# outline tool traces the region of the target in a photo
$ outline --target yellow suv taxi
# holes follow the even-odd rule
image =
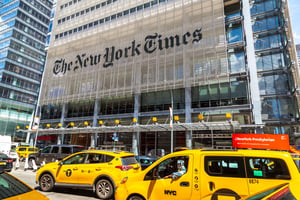
[[[42,191],[51,191],[54,186],[75,187],[79,187],[87,189],[93,189],[100,199],[108,199],[113,198],[115,189],[119,184],[123,176],[128,176],[132,173],[136,173],[142,170],[141,169],[140,165],[137,161],[134,154],[125,152],[116,152],[93,150],[89,151],[82,151],[71,155],[58,162],[49,163],[41,167],[36,174],[36,182],[39,184]]]
[[[17,147],[16,150],[17,153],[19,158],[21,159],[26,158],[30,155],[29,154],[33,153],[37,153],[39,149],[36,147],[27,147],[19,146],[21,147]]]
[[[182,200],[188,200],[197,199],[206,200],[229,199],[245,199],[256,194],[278,187],[284,184],[294,184],[294,180],[300,180],[300,176],[298,167],[289,153],[287,152],[260,150],[236,150],[228,151],[202,150],[185,150],[166,155],[141,172],[124,177],[121,182],[115,193],[115,200],[159,200],[163,199]]]

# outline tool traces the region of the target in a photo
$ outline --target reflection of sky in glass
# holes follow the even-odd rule
[[[298,0],[290,0],[288,1],[290,12],[291,20],[293,32],[295,43],[296,44],[300,44],[300,20],[299,22],[300,16],[300,11],[299,13],[300,7],[300,1]]]

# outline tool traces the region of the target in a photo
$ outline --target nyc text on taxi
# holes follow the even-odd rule
[[[48,163],[39,169],[36,174],[36,182],[39,184],[42,191],[51,191],[54,186],[73,187],[78,187],[92,189],[100,199],[109,199],[113,197],[115,189],[121,181],[122,177],[127,176],[131,173],[139,172],[141,169],[140,165],[137,161],[132,153],[91,150],[92,151],[83,151],[71,155],[58,162]]]
[[[251,196],[271,189],[284,184],[293,184],[295,180],[300,180],[300,176],[298,168],[290,154],[287,152],[260,150],[215,151],[211,150],[201,150],[189,150],[181,151],[166,155],[141,172],[125,177],[117,189],[115,195],[115,200],[160,200],[164,199],[181,200],[190,200],[195,199],[200,200],[235,199],[245,199]],[[169,175],[179,170],[172,164],[179,161],[184,164],[185,172],[179,177],[174,177]]]

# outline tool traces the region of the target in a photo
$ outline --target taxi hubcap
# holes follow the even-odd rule
[[[100,182],[98,189],[99,193],[100,193],[104,196],[105,196],[110,193],[111,190],[110,185],[110,184],[105,181],[101,181],[103,182]]]
[[[52,179],[51,181],[51,178],[48,176],[43,176],[41,180],[41,184],[43,188],[48,189],[50,187]]]

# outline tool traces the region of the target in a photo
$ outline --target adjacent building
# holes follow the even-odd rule
[[[296,47],[296,52],[298,61],[298,65],[300,62],[300,44],[297,44]],[[300,67],[300,66],[299,66],[299,67]]]
[[[291,144],[296,142],[295,134],[299,120],[299,95],[296,90],[299,86],[299,68],[295,66],[296,54],[293,41],[287,1],[281,0],[134,0],[104,0],[98,1],[76,0],[62,0],[57,3],[42,85],[39,101],[39,110],[37,114],[40,118],[39,132],[42,144],[51,143],[49,138],[58,137],[53,142],[70,144],[75,143],[93,147],[110,148],[122,148],[140,154],[148,154],[152,152],[171,152],[177,146],[187,146],[191,148],[210,147],[231,147],[231,133],[261,133],[290,134]]]
[[[27,129],[32,119],[37,102],[45,60],[45,45],[52,5],[52,1],[46,0],[1,0],[0,5],[0,14],[1,18],[0,25],[0,109],[0,119],[1,135],[9,135],[13,136],[13,141],[25,142],[26,137],[26,132],[16,132],[16,129]]]

